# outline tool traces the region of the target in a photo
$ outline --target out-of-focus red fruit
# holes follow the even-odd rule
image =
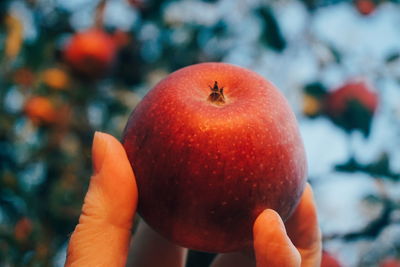
[[[363,81],[358,81],[354,82],[349,82],[344,85],[340,87],[329,95],[328,105],[330,113],[334,115],[338,115],[342,113],[346,108],[348,101],[356,100],[365,107],[372,112],[376,112],[375,111],[378,105],[378,97],[376,93],[372,91],[367,83]]]
[[[114,41],[117,46],[119,47],[123,47],[127,46],[130,42],[131,41],[131,37],[129,33],[121,30],[116,30],[113,34]]]
[[[276,87],[254,72],[233,65],[221,63],[204,63],[187,67],[170,74],[151,90],[133,112],[124,131],[123,144],[136,176],[139,192],[139,202],[138,211],[145,221],[160,234],[179,245],[208,252],[225,252],[241,250],[252,245],[252,229],[254,221],[264,209],[269,208],[276,210],[285,222],[296,207],[304,188],[307,168],[303,144],[298,129],[295,117],[286,100]]]
[[[23,242],[28,238],[32,231],[32,223],[28,218],[24,217],[18,221],[15,226],[14,231],[14,235],[16,240],[20,242]]]
[[[13,80],[15,83],[24,87],[32,87],[35,81],[35,77],[33,72],[29,69],[24,67],[19,69],[13,74]]]
[[[376,8],[376,5],[373,0],[356,0],[355,3],[355,5],[359,13],[366,16],[374,12]]]
[[[341,265],[337,259],[329,253],[325,251],[322,252],[321,267],[341,267]]]
[[[358,129],[362,131],[365,135],[369,134],[372,118],[378,106],[378,95],[370,89],[369,83],[362,81],[350,81],[332,92],[326,97],[325,108],[326,114],[338,125],[348,131]]]
[[[48,98],[40,96],[37,96],[30,98],[25,104],[24,110],[27,116],[36,124],[50,124],[56,122],[58,116],[57,115],[57,110],[54,105]]]
[[[146,3],[145,4],[146,0],[127,0],[128,3],[134,7],[139,8],[139,9],[144,7]]]
[[[392,258],[389,258],[382,260],[379,266],[380,267],[400,267],[400,260],[398,259]]]
[[[64,54],[65,59],[73,69],[73,70],[82,75],[89,77],[96,77],[104,75],[112,66],[116,55],[116,45],[112,36],[102,30],[96,29],[92,29],[87,31],[79,33],[72,37],[65,49]]]

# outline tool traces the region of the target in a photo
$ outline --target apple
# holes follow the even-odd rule
[[[144,98],[132,113],[125,128],[122,141],[135,174],[139,192],[138,212],[152,228],[171,241],[179,245],[193,249],[210,252],[224,252],[235,251],[252,246],[252,227],[255,220],[262,211],[268,208],[276,210],[284,221],[290,216],[298,203],[306,182],[306,160],[305,153],[295,117],[286,100],[274,85],[252,71],[233,65],[221,63],[202,63],[181,69],[169,75],[155,86]]]
[[[369,15],[375,11],[377,7],[377,3],[374,2],[374,0],[355,0],[355,4],[356,8],[360,14],[365,16]]]
[[[349,131],[356,129],[361,130],[365,136],[368,136],[373,118],[378,106],[378,96],[367,82],[363,80],[353,80],[347,82],[343,85],[329,93],[325,100],[325,112],[333,122],[342,127],[346,130]]]
[[[321,265],[321,267],[341,267],[341,265],[339,261],[332,255],[326,251],[324,249],[322,252]]]
[[[91,29],[75,34],[67,44],[64,51],[64,57],[67,62],[75,72],[86,77],[98,77],[104,75],[112,66],[116,57],[117,48],[113,37],[102,30],[98,29]]]
[[[354,80],[347,82],[329,94],[328,99],[328,112],[335,116],[341,115],[347,107],[348,102],[354,100],[358,102],[373,114],[376,110],[378,105],[378,98],[377,94],[373,91],[371,87],[366,81],[362,80]]]

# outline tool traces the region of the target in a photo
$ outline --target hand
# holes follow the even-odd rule
[[[138,194],[134,175],[122,145],[112,136],[96,132],[94,139],[92,152],[94,171],[84,202],[79,222],[72,235],[68,246],[66,266],[125,266],[128,260],[128,266],[140,267],[144,266],[183,267],[186,261],[187,249],[174,245],[160,236],[144,223],[140,223],[134,237],[134,243],[130,247],[131,232],[137,204]],[[294,213],[286,223],[287,233],[284,224],[276,212],[269,209],[260,214],[254,224],[253,230],[254,236],[254,257],[241,252],[221,254],[217,256],[211,266],[215,267],[254,266],[260,267],[289,266],[320,266],[321,250],[321,239],[317,221],[317,216],[312,194],[311,187],[307,185],[299,205]]]
[[[268,267],[295,267],[299,266],[306,267],[320,267],[322,250],[321,233],[318,224],[316,209],[313,197],[311,186],[307,184],[299,204],[295,211],[285,224],[280,217],[274,210],[268,209],[261,213],[256,220],[253,227],[254,249],[255,261],[241,253],[231,253],[219,255],[214,262],[212,267],[243,267],[247,266]]]

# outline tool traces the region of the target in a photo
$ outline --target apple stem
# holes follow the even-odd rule
[[[223,92],[224,87],[219,88],[218,86],[218,82],[216,80],[213,87],[209,86],[210,90],[211,88],[211,93],[208,98],[209,101],[215,104],[219,105],[223,105],[225,102],[225,98]]]

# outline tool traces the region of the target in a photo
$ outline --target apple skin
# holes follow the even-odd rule
[[[240,250],[252,246],[252,227],[256,218],[266,208],[275,209],[285,221],[294,210],[304,189],[307,169],[304,149],[295,118],[285,98],[272,84],[256,73],[246,69],[225,63],[203,63],[184,68],[171,74],[154,87],[144,98],[132,113],[125,128],[122,141],[135,174],[139,192],[138,212],[149,225],[163,236],[176,244],[196,250],[220,253]],[[208,99],[215,81],[224,89],[225,104],[218,105]]]

